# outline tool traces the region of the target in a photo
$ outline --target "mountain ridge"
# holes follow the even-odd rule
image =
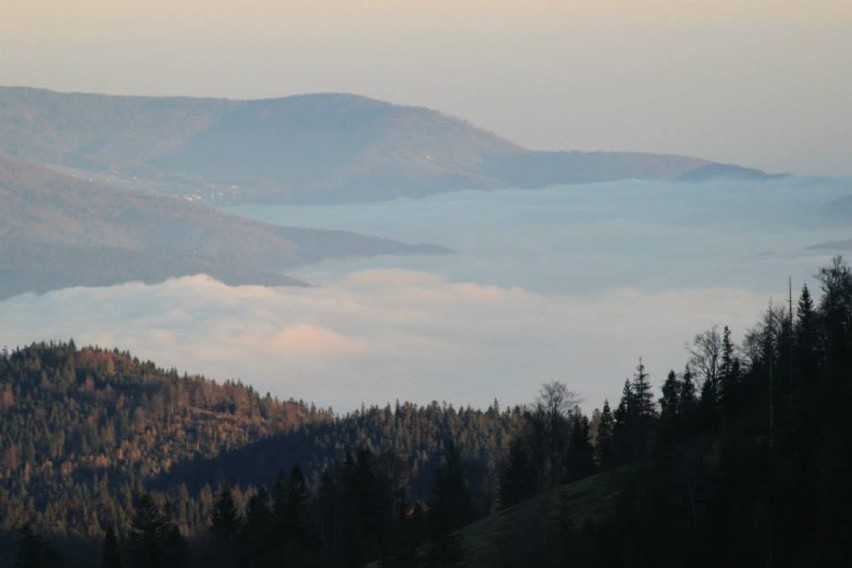
[[[209,201],[280,202],[328,202],[382,200],[466,189],[536,188],[555,184],[638,179],[677,179],[711,165],[718,170],[704,170],[704,175],[722,175],[742,168],[686,156],[632,152],[531,151],[469,122],[423,107],[399,105],[347,93],[317,93],[251,100],[181,97],[151,97],[58,92],[24,87],[0,87],[0,153],[78,170],[98,180],[125,187]]]
[[[403,243],[389,239],[339,231],[274,226],[229,215],[202,204],[192,203],[166,196],[121,190],[55,170],[43,165],[0,156],[0,291],[0,299],[31,291],[42,292],[69,286],[103,286],[138,280],[152,284],[173,277],[205,273],[228,284],[307,285],[301,281],[282,275],[280,271],[326,258],[383,254],[430,254],[451,252],[444,247]]]

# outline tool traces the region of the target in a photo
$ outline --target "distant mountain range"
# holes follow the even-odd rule
[[[326,203],[392,199],[465,189],[534,188],[556,184],[613,181],[624,179],[701,180],[723,177],[758,179],[770,176],[759,171],[682,156],[630,153],[530,151],[463,121],[429,109],[399,106],[349,94],[321,94],[253,101],[168,97],[137,97],[58,93],[40,89],[0,87],[0,300],[25,292],[40,292],[72,286],[109,285],[138,280],[151,283],[178,276],[205,273],[228,284],[305,285],[280,271],[326,258],[360,255],[446,253],[445,247],[409,244],[344,232],[277,227],[226,215],[205,204],[242,202]]]
[[[387,239],[342,232],[272,226],[224,214],[206,206],[164,196],[148,195],[109,187],[36,164],[0,157],[0,300],[25,292],[40,292],[72,286],[110,285],[130,281],[158,282],[170,277],[206,273],[228,284],[301,285],[305,283],[280,274],[281,270],[331,257],[385,254],[425,254],[450,252],[441,246],[411,245]]]
[[[114,185],[210,201],[332,202],[388,199],[464,189],[533,188],[557,184],[640,179],[706,179],[712,177],[765,177],[760,171],[683,156],[640,153],[580,152],[545,152],[528,150],[461,120],[425,108],[400,106],[347,94],[320,94],[252,101],[167,97],[137,97],[60,93],[28,88],[0,88],[0,153],[65,168],[96,180]]]

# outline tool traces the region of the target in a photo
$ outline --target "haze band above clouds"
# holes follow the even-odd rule
[[[263,98],[313,92],[352,92],[398,103],[424,106],[451,113],[533,149],[627,150],[680,153],[779,172],[843,176],[852,175],[849,94],[852,87],[849,59],[852,48],[852,4],[846,0],[775,0],[766,3],[735,0],[579,0],[483,1],[371,0],[366,2],[290,0],[230,1],[30,0],[5,2],[0,25],[0,59],[0,84],[113,94],[182,95]]]
[[[74,339],[80,345],[89,344],[126,349],[143,359],[221,380],[238,378],[264,393],[313,401],[345,412],[363,402],[380,404],[397,399],[427,403],[433,400],[485,406],[497,397],[503,405],[531,401],[542,381],[562,380],[583,396],[589,409],[618,397],[622,383],[642,355],[655,383],[661,383],[670,367],[681,368],[685,360],[684,344],[696,333],[714,325],[730,325],[737,335],[754,322],[769,300],[765,295],[733,289],[688,289],[648,294],[630,289],[610,290],[593,299],[561,295],[540,295],[525,290],[449,281],[430,273],[390,269],[355,272],[330,285],[309,289],[250,286],[230,287],[204,275],[173,279],[157,285],[134,283],[105,288],[72,288],[41,296],[25,295],[0,303],[0,343],[12,347],[36,341]]]

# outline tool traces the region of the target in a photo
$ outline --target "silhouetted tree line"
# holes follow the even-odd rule
[[[251,444],[199,458],[184,460],[165,475],[132,478],[133,484],[96,479],[89,486],[68,475],[68,494],[111,498],[95,508],[80,506],[79,522],[97,527],[81,533],[102,541],[102,566],[182,566],[200,562],[217,566],[358,566],[375,561],[384,566],[465,566],[461,527],[483,515],[553,493],[562,485],[604,470],[606,482],[616,484],[618,498],[593,516],[577,519],[569,502],[561,504],[557,518],[543,518],[529,533],[540,551],[526,559],[546,566],[849,566],[852,523],[852,418],[847,408],[852,399],[852,270],[838,257],[818,274],[823,294],[816,300],[804,286],[797,301],[772,306],[736,346],[727,327],[696,335],[685,370],[668,372],[655,399],[649,374],[641,359],[614,409],[607,402],[589,418],[580,413],[577,397],[562,383],[544,384],[534,405],[501,411],[496,403],[485,412],[442,405],[364,408],[344,417],[304,409],[300,423]],[[54,527],[70,519],[61,488],[38,511],[26,494],[37,473],[27,461],[5,471],[0,499],[6,531],[18,527],[16,563],[21,566],[60,565],[56,549],[39,535],[64,535]],[[74,416],[80,400],[72,396],[53,407],[59,416]],[[4,356],[0,365],[7,373],[14,358],[33,369],[34,359],[19,351]],[[240,483],[211,490],[213,475]],[[35,347],[41,365],[52,358],[51,347]],[[15,435],[37,439],[18,418]],[[266,489],[274,467],[287,472]],[[35,416],[34,424],[50,424],[53,414]],[[17,405],[26,389],[14,387],[12,403]]]
[[[533,407],[522,411],[522,424],[519,432],[509,445],[508,451],[501,464],[499,475],[499,504],[503,509],[565,483],[588,476],[595,471],[594,452],[589,436],[590,422],[579,410],[577,396],[568,390],[564,383],[554,382],[543,386],[538,399]]]
[[[607,404],[595,415],[595,453],[599,468],[616,468],[619,494],[614,513],[602,519],[589,519],[581,526],[571,522],[556,528],[570,546],[552,558],[557,565],[642,567],[647,566],[852,566],[852,416],[848,408],[852,400],[852,272],[839,256],[818,274],[823,294],[817,303],[805,285],[797,300],[771,306],[737,348],[726,326],[720,334],[715,328],[696,337],[690,363],[682,373],[670,372],[663,383],[658,404],[653,403],[642,363],[625,386],[621,401],[614,413]]]
[[[264,485],[247,498],[244,506],[237,505],[233,488],[224,484],[219,489],[204,532],[188,539],[181,535],[171,513],[171,505],[145,494],[136,505],[129,528],[120,540],[110,528],[103,539],[101,562],[102,568],[160,568],[188,566],[198,564],[220,567],[270,568],[275,567],[357,567],[376,560],[384,567],[454,566],[463,564],[463,554],[456,530],[476,517],[464,466],[458,450],[450,445],[434,477],[428,502],[412,502],[407,495],[404,473],[392,456],[375,455],[367,447],[347,456],[324,473],[316,490],[312,489],[299,466],[295,465],[287,476],[280,472],[269,491]],[[42,566],[24,562],[22,566]]]
[[[476,504],[487,510],[493,508],[490,497],[496,494],[497,470],[503,452],[523,421],[524,408],[518,406],[501,410],[496,400],[487,410],[481,410],[433,402],[425,406],[397,402],[392,405],[364,407],[348,414],[320,421],[305,420],[297,427],[235,450],[222,453],[214,458],[193,460],[174,465],[169,473],[158,477],[153,485],[164,488],[185,484],[193,494],[205,485],[215,486],[221,478],[238,480],[242,486],[260,486],[280,470],[288,471],[298,463],[313,486],[317,483],[322,472],[331,468],[345,457],[345,451],[367,446],[379,454],[393,452],[402,463],[413,498],[425,499],[430,491],[432,478],[447,447],[451,444],[457,447],[464,457],[472,485],[480,488],[482,502]]]

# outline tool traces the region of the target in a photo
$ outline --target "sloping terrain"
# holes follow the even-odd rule
[[[205,272],[229,284],[256,284],[279,285],[300,283],[279,274],[280,270],[329,257],[357,255],[439,253],[447,249],[425,245],[408,245],[391,240],[341,232],[271,226],[220,213],[206,206],[164,196],[144,195],[108,187],[31,163],[0,157],[0,299],[28,291],[43,291],[77,285],[108,285],[134,280],[156,282],[168,278]]]
[[[183,534],[202,546],[207,540],[216,488],[226,480],[232,485],[241,510],[260,486],[275,492],[277,474],[299,464],[317,493],[320,479],[348,460],[368,469],[370,499],[402,498],[381,488],[393,478],[423,499],[449,443],[463,451],[476,501],[485,508],[503,445],[517,425],[520,415],[438,405],[420,406],[409,403],[368,407],[342,417],[299,401],[281,401],[238,382],[217,383],[200,376],[180,374],[116,350],[76,346],[72,343],[37,343],[10,351],[0,347],[0,509],[0,566],[11,566],[16,530],[27,522],[62,547],[72,560],[68,566],[91,566],[105,529],[113,527],[126,534],[134,515],[134,507],[143,493],[156,493],[174,504],[172,513]]]
[[[209,200],[301,202],[330,202],[387,199],[463,189],[490,189],[510,187],[541,187],[552,184],[638,179],[675,179],[702,168],[699,177],[730,174],[729,166],[681,156],[631,153],[529,151],[461,120],[424,108],[400,106],[347,94],[319,94],[250,101],[164,97],[135,97],[61,93],[25,88],[0,88],[0,153],[74,169],[111,184]]]
[[[566,528],[581,530],[584,524],[598,522],[612,513],[615,505],[618,470],[597,474],[563,486],[473,523],[461,531],[461,541],[464,551],[466,564],[471,568],[483,568],[495,566],[518,568],[545,565],[556,556],[553,549],[570,545],[566,541]],[[577,550],[571,554],[578,561]]]
[[[217,383],[198,376],[179,376],[176,370],[165,370],[122,352],[88,348],[78,349],[72,344],[41,344],[0,355],[0,510],[0,532],[9,531],[62,503],[66,518],[60,523],[65,531],[82,533],[81,523],[93,506],[91,479],[98,478],[96,510],[106,526],[126,519],[133,511],[119,499],[119,487],[129,487],[169,469],[176,461],[212,456],[293,428],[305,421],[321,421],[326,418],[298,404],[261,396],[251,388],[237,383]]]
[[[848,196],[842,197],[831,202],[824,206],[821,212],[825,219],[835,222],[849,223],[847,222],[852,219],[852,195]]]

